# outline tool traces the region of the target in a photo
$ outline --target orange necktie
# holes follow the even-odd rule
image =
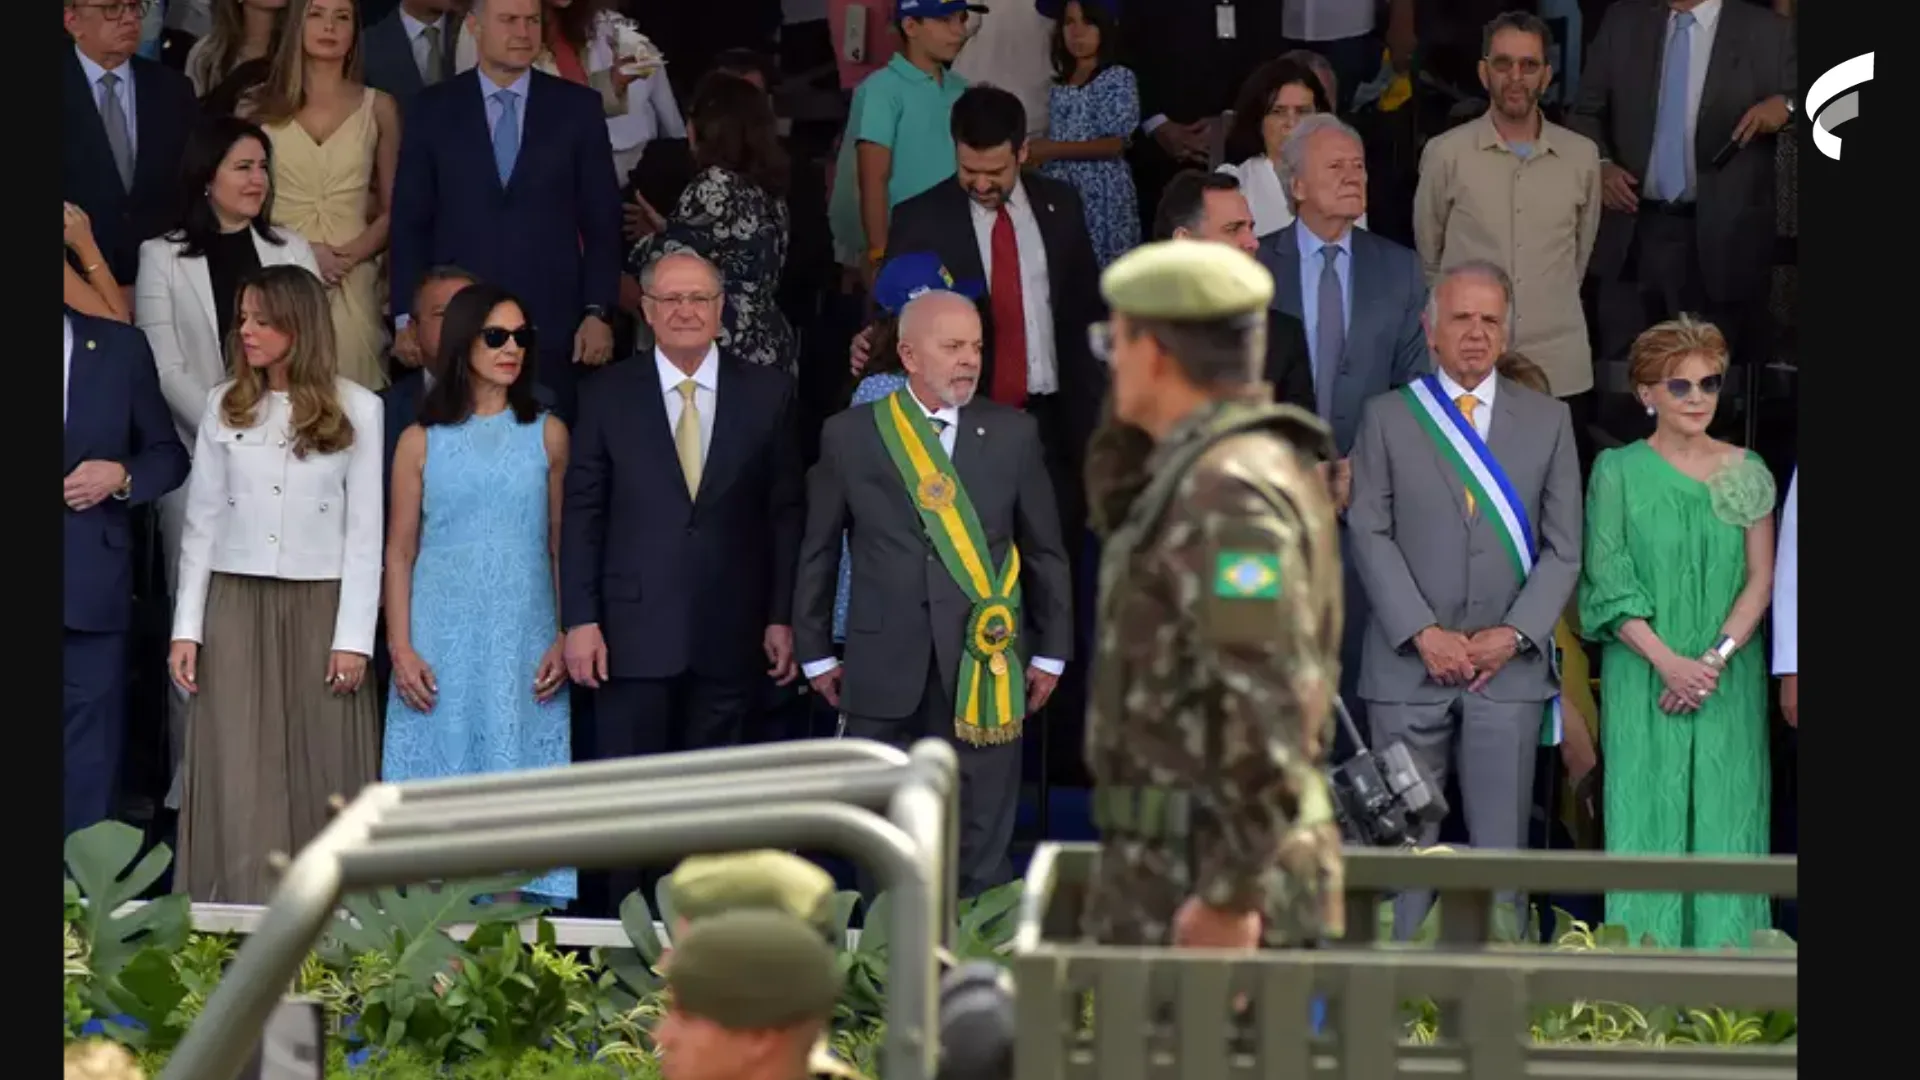
[[[1454,401],[1457,406],[1470,426],[1474,423],[1475,410],[1478,404],[1478,400],[1473,394],[1462,394]],[[1471,517],[1476,513],[1476,501],[1471,489],[1463,489],[1467,513]]]

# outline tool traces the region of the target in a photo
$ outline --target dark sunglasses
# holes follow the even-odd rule
[[[1663,384],[1670,395],[1677,399],[1683,399],[1689,396],[1697,385],[1702,394],[1710,397],[1718,395],[1722,390],[1724,379],[1719,373],[1701,378],[1697,384],[1691,380],[1676,377],[1664,380]]]
[[[486,347],[492,349],[502,349],[510,339],[524,350],[530,351],[534,348],[535,332],[531,324],[512,329],[495,326],[487,326],[481,331],[480,338]]]

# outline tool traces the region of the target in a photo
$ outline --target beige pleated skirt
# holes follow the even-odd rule
[[[316,836],[330,819],[328,800],[337,793],[350,800],[377,777],[380,743],[372,669],[354,694],[335,695],[326,684],[340,590],[339,581],[292,581],[215,573],[211,578],[197,669],[198,691],[189,707],[175,887],[199,902],[265,904],[279,881],[268,860],[274,851],[294,855]]]

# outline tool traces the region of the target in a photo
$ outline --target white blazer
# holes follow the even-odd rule
[[[135,322],[147,337],[158,370],[160,385],[184,445],[195,446],[196,431],[211,389],[228,376],[224,351],[226,328],[220,327],[205,257],[183,258],[184,241],[162,237],[145,241],[140,247],[135,302]],[[284,242],[274,246],[253,232],[253,239],[262,266],[298,264],[318,276],[317,262],[308,242],[289,229],[275,229]]]
[[[295,458],[290,443],[290,406],[284,394],[268,395],[261,422],[249,428],[230,428],[221,417],[220,401],[231,381],[223,381],[205,397],[190,477],[178,572],[172,639],[203,643],[206,597],[213,572],[299,581],[341,581],[332,648],[371,657],[380,596],[384,534],[382,507],[383,403],[376,394],[347,379],[337,378],[337,393],[355,432],[351,448],[339,453]]]

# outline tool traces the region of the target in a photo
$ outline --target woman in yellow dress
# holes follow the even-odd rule
[[[295,231],[310,243],[327,289],[335,332],[338,374],[377,392],[387,385],[380,257],[387,247],[392,190],[398,158],[401,119],[393,98],[362,83],[358,18],[353,0],[289,0],[286,26],[267,81],[245,109],[273,139],[274,225]]]

